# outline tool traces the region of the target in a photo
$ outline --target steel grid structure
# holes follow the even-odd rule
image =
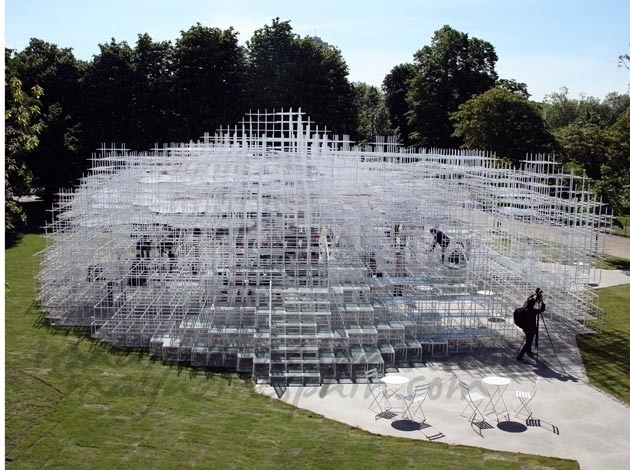
[[[548,315],[598,328],[602,318],[595,293],[587,285],[602,247],[598,235],[610,229],[610,218],[579,177],[563,173],[560,167],[542,155],[523,162],[519,169],[504,166],[484,152],[404,150],[382,138],[367,149],[353,147],[347,138],[332,137],[312,123],[301,111],[250,113],[237,127],[222,129],[198,142],[165,146],[146,153],[134,153],[122,148],[103,148],[94,159],[93,168],[74,191],[60,194],[51,223],[46,227],[47,247],[40,255],[38,299],[48,319],[58,325],[91,326],[93,336],[116,346],[149,348],[151,356],[199,367],[223,367],[249,373],[259,382],[290,384],[320,383],[329,379],[355,379],[371,368],[422,360],[422,355],[500,344],[515,334],[511,313],[536,286],[545,289]],[[451,240],[442,263],[439,247],[431,252],[431,227],[445,232]]]

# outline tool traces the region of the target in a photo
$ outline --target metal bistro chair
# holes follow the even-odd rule
[[[528,391],[518,390],[517,389],[515,393],[520,403],[514,413],[518,416],[527,413],[527,418],[531,418],[533,413],[529,405],[532,401],[537,393],[540,379],[538,376],[532,388]]]
[[[466,410],[470,407],[473,412],[472,416],[468,419],[472,426],[474,423],[474,419],[478,413],[482,418],[482,422],[485,422],[485,419],[479,408],[481,404],[484,399],[484,396],[476,392],[471,392],[468,384],[460,380],[459,383],[460,389],[462,393],[462,398],[467,402],[466,406],[462,412],[460,416],[465,416]]]
[[[375,420],[376,419],[389,408],[389,403],[384,392],[384,386],[380,381],[378,369],[374,368],[375,369],[370,369],[365,372],[365,377],[367,381],[367,387],[370,392],[372,400],[368,408],[370,410],[376,412]]]
[[[429,383],[425,384],[416,385],[412,394],[407,395],[403,397],[404,410],[403,413],[403,419],[407,418],[411,421],[415,421],[414,417],[419,417],[418,412],[422,415],[422,422],[427,421],[422,406],[429,393],[430,385]],[[413,408],[414,404],[416,408]]]

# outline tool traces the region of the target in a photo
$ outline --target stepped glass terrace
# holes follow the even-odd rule
[[[531,157],[516,168],[506,167],[483,152],[402,149],[383,138],[366,149],[352,146],[347,137],[334,137],[299,112],[250,113],[239,125],[222,129],[196,142],[160,147],[142,154],[119,148],[104,148],[94,157],[92,170],[74,191],[60,194],[51,222],[46,228],[47,248],[39,254],[38,298],[47,318],[54,324],[90,327],[94,337],[118,347],[146,347],[154,357],[199,367],[221,367],[251,374],[260,383],[304,384],[363,377],[364,370],[418,361],[427,356],[498,345],[516,335],[511,313],[536,286],[544,289],[548,315],[598,330],[603,318],[594,293],[588,286],[593,266],[603,250],[598,235],[609,229],[611,219],[580,178],[562,172],[561,167],[543,156]],[[433,227],[450,236],[443,263],[439,247],[431,251]]]

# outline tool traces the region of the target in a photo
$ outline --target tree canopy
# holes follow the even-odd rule
[[[38,100],[43,94],[42,88],[36,85],[32,87],[28,93],[23,90],[21,80],[8,70],[5,79],[5,234],[8,240],[14,238],[20,226],[26,219],[23,209],[18,202],[18,198],[28,194],[31,186],[32,173],[26,163],[26,158],[29,152],[36,148],[39,142],[38,135],[41,131],[42,125],[40,118],[40,104]]]
[[[378,88],[359,81],[355,86],[357,93],[358,123],[357,133],[359,141],[367,144],[374,143],[377,136],[387,136],[393,134],[390,123],[389,116],[383,94]]]
[[[395,66],[385,77],[382,86],[385,96],[385,101],[389,114],[392,127],[401,143],[408,147],[411,143],[410,136],[412,127],[409,124],[409,118],[410,106],[407,100],[407,95],[411,80],[414,78],[417,72],[416,68],[413,64],[408,63]]]
[[[78,61],[71,50],[33,38],[23,51],[5,50],[5,104],[5,198],[8,230],[18,226],[22,217],[16,197],[36,192],[50,205],[59,189],[73,186],[88,166],[90,154],[104,144],[115,142],[133,150],[146,150],[159,143],[195,140],[223,125],[235,125],[250,110],[301,108],[317,124],[336,134],[347,134],[362,145],[373,142],[377,136],[395,134],[401,145],[450,148],[465,147],[491,150],[516,162],[528,153],[555,152],[561,161],[579,166],[591,177],[601,179],[600,192],[615,208],[630,185],[629,113],[630,95],[611,93],[603,100],[583,96],[578,100],[569,99],[566,88],[547,96],[542,104],[530,102],[526,84],[499,77],[495,69],[498,58],[492,44],[445,26],[435,32],[430,43],[416,51],[411,62],[394,66],[384,79],[381,88],[348,80],[348,67],[339,49],[316,37],[295,35],[289,22],[276,18],[256,31],[244,45],[239,45],[237,30],[194,25],[173,41],[155,41],[147,34],[139,34],[134,45],[111,38],[90,61]],[[619,64],[627,67],[627,55],[622,55]]]
[[[607,127],[611,126],[630,104],[630,95],[621,95],[617,93],[610,93],[601,101],[593,97],[582,96],[579,100],[568,98],[569,90],[563,86],[559,91],[546,95],[543,104],[543,117],[553,131],[572,124],[581,125],[593,124]]]
[[[485,92],[472,98],[460,106],[458,111],[451,115],[451,119],[454,124],[454,136],[462,139],[463,147],[475,149],[495,151],[498,157],[507,158],[515,164],[529,153],[544,153],[553,149],[553,138],[548,129],[537,106],[529,101],[520,93],[513,93],[502,87],[495,87]]]
[[[569,99],[567,88],[563,88],[557,93],[550,94],[542,104],[543,114],[557,142],[557,154],[563,163],[574,165],[583,171],[586,176],[595,180],[594,187],[606,202],[618,213],[624,213],[624,205],[629,199],[628,194],[630,186],[630,127],[630,95],[621,95],[617,93],[610,93],[601,101],[595,98],[582,96],[578,99]]]
[[[413,130],[409,138],[414,142],[427,147],[436,147],[451,148],[459,146],[459,140],[453,136],[453,126],[448,116],[462,104],[475,95],[486,91],[495,85],[498,78],[495,68],[498,58],[492,45],[486,41],[475,38],[469,38],[467,34],[457,31],[448,25],[435,32],[430,46],[425,46],[414,54],[414,61],[418,72],[411,78],[407,98],[410,108],[409,115],[409,123]]]
[[[173,105],[174,112],[180,119],[182,130],[189,139],[199,139],[205,131],[212,133],[221,125],[238,122],[246,110],[245,83],[246,68],[245,51],[238,43],[238,34],[232,27],[226,30],[205,27],[198,24],[183,33],[176,43],[174,51],[173,72],[174,76]]]
[[[85,72],[86,64],[75,59],[71,49],[61,48],[38,39],[32,39],[27,47],[19,53],[10,55],[11,66],[19,76],[25,90],[30,90],[35,87],[42,90],[39,99],[40,108],[38,138],[39,144],[27,152],[26,162],[33,176],[32,184],[48,199],[60,188],[73,186],[74,182],[81,174],[83,165],[80,156],[86,150],[81,141],[81,121],[78,111],[81,107],[80,84]]]
[[[254,32],[251,40],[247,42],[249,73],[250,106],[254,109],[261,109],[302,108],[317,124],[324,125],[338,133],[355,133],[357,120],[356,91],[347,78],[348,68],[339,50],[313,37],[301,38],[293,32],[289,21],[281,21],[276,17],[272,23]]]

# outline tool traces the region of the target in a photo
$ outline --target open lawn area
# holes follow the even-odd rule
[[[36,305],[32,255],[44,247],[43,237],[29,234],[17,245],[5,251],[6,288],[5,348],[6,464],[8,468],[183,468],[311,468],[315,469],[366,468],[403,468],[496,469],[579,468],[575,461],[493,451],[485,449],[374,435],[255,393],[252,381],[247,377],[168,366],[152,360],[143,351],[116,351],[92,341],[79,331],[57,329],[46,326]],[[611,314],[603,336],[585,339],[590,345],[595,341],[607,348],[625,341],[625,349],[618,348],[610,355],[599,355],[594,375],[601,377],[601,386],[611,387],[625,373],[625,386],[611,390],[628,400],[628,366],[621,363],[608,371],[607,366],[628,353],[629,320],[614,320],[630,299],[614,289],[602,291],[602,307],[620,310]]]
[[[594,385],[620,399],[630,405],[630,364],[627,360],[630,356],[630,285],[621,285],[596,290],[601,299],[599,304],[605,313],[602,333],[597,335],[584,335],[578,336],[578,343],[589,380]]]

